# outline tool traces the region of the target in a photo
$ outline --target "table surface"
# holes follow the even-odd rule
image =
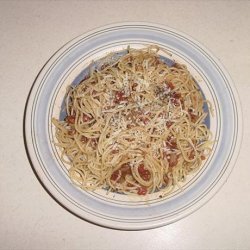
[[[112,1],[0,1],[0,53],[1,57],[0,68],[0,121],[0,130],[1,136],[0,149],[0,249],[87,249],[91,250],[120,249],[144,249],[250,249],[250,183],[249,179],[250,171],[248,156],[250,145],[250,134],[247,129],[250,125],[250,114],[248,110],[250,102],[250,84],[249,80],[250,58],[250,1],[146,1],[114,0]],[[69,40],[87,31],[103,25],[122,21],[145,21],[163,24],[188,34],[200,42],[212,51],[225,67],[234,81],[240,97],[244,121],[244,132],[241,150],[233,171],[223,188],[203,207],[191,215],[173,224],[155,229],[143,231],[125,231],[113,230],[97,226],[80,219],[68,212],[51,198],[45,191],[34,174],[27,158],[23,140],[23,123],[24,107],[29,91],[36,76],[41,68],[52,54]]]

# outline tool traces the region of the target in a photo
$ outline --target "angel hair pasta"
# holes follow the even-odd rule
[[[186,66],[178,63],[168,66],[159,55],[159,47],[151,46],[143,49],[135,49],[129,48],[127,53],[114,62],[104,64],[100,69],[92,71],[88,77],[75,87],[70,87],[67,93],[66,104],[66,110],[67,114],[64,120],[52,119],[56,129],[56,145],[60,148],[62,161],[68,166],[68,172],[72,182],[85,190],[94,190],[98,188],[105,188],[111,191],[127,194],[133,194],[144,195],[162,190],[168,193],[175,187],[186,180],[187,175],[199,169],[202,163],[208,156],[211,150],[211,133],[204,122],[207,115],[204,111],[204,99],[198,85],[188,71]]]

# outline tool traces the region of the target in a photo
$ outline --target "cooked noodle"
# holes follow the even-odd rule
[[[53,123],[56,128],[57,145],[61,150],[61,160],[69,166],[69,175],[73,183],[87,190],[94,190],[98,188],[105,188],[109,190],[128,194],[132,193],[142,195],[162,190],[166,193],[172,192],[173,188],[186,180],[187,175],[198,170],[211,151],[211,133],[204,122],[207,115],[204,111],[205,101],[196,83],[185,66],[178,63],[168,66],[161,58],[158,53],[159,48],[154,46],[142,49],[134,49],[128,48],[128,53],[111,63],[104,63],[101,68],[90,73],[88,77],[75,87],[70,87],[67,94],[66,103],[67,117],[62,121],[53,118]]]

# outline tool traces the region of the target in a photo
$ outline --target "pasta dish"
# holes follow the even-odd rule
[[[60,148],[61,159],[68,167],[69,176],[73,183],[85,190],[94,190],[98,188],[103,188],[113,192],[126,194],[145,195],[161,190],[168,195],[174,188],[179,186],[181,182],[185,182],[188,175],[198,170],[211,151],[212,141],[212,135],[205,122],[208,113],[204,111],[204,104],[210,106],[208,101],[204,99],[199,87],[185,65],[176,62],[169,66],[162,58],[159,53],[160,49],[156,46],[150,46],[146,48],[140,49],[127,48],[127,53],[120,56],[116,61],[109,60],[98,69],[93,70],[81,83],[68,89],[65,102],[66,116],[64,120],[52,119],[55,129],[56,140],[55,145]]]

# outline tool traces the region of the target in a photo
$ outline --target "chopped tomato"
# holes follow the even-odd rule
[[[140,121],[142,121],[145,125],[148,124],[149,120],[147,117],[140,117]]]
[[[166,143],[167,147],[168,148],[172,150],[177,148],[177,144],[176,139],[171,137],[172,136],[168,136]]]
[[[111,176],[111,180],[116,181],[117,180],[119,176],[119,172],[117,170],[113,172]]]
[[[119,152],[119,149],[114,149],[110,152],[113,154],[115,154]]]
[[[200,160],[205,160],[207,158],[203,155],[202,154],[200,158],[202,159]]]
[[[189,159],[192,160],[193,160],[195,156],[195,152],[196,151],[192,150],[189,155]]]
[[[175,87],[175,86],[172,82],[168,82],[167,84],[168,88],[170,88],[172,91]]]
[[[131,171],[131,167],[129,163],[126,163],[122,164],[122,165],[120,169],[122,173],[123,177],[124,176],[128,174],[132,174]]]
[[[173,122],[169,121],[167,121],[166,124],[167,128],[170,128],[173,124]]]
[[[181,98],[181,94],[177,92],[173,92],[172,97],[176,99],[180,99]]]
[[[74,124],[75,122],[75,116],[71,115],[69,117],[68,115],[65,119],[68,124]]]
[[[191,120],[191,121],[195,123],[197,120],[198,116],[192,113],[190,114]]]
[[[92,117],[85,114],[83,114],[82,120],[84,121],[82,122],[87,122],[91,120],[92,118]]]
[[[132,174],[131,169],[131,167],[129,163],[126,163],[122,164],[120,168],[119,169],[119,170],[114,171],[111,176],[111,180],[116,181],[121,181],[127,174],[130,175]],[[120,174],[120,178],[118,178],[119,176],[119,171],[121,175]]]
[[[169,167],[171,167],[171,168],[176,166],[178,162],[178,158],[176,154],[174,153],[170,154],[167,156],[167,159],[169,163]]]
[[[180,104],[179,99],[173,99],[172,102],[175,106],[180,106]]]
[[[137,194],[140,195],[146,195],[147,191],[147,188],[142,186],[140,187],[138,187],[137,190]]]
[[[139,174],[143,174],[145,170],[144,164],[140,164],[138,168],[138,170]]]
[[[114,102],[119,104],[120,102],[128,100],[127,99],[127,97],[126,97],[124,92],[122,91],[116,91],[115,95],[115,99]]]
[[[173,104],[176,106],[179,106],[181,101],[181,94],[176,92],[173,92],[171,95],[172,99],[171,99]]]
[[[149,171],[148,170],[148,174],[144,174],[141,176],[144,181],[149,181],[151,176]]]
[[[144,164],[140,164],[138,168],[138,171],[140,175],[143,180],[148,181],[150,180],[151,175],[149,170],[145,169]]]
[[[93,148],[91,149],[96,149],[97,147],[99,138],[93,138],[89,139],[90,141],[90,146]]]
[[[81,141],[85,143],[88,141],[88,138],[84,136],[81,136]]]
[[[71,129],[68,131],[68,135],[73,136],[76,132],[76,130],[75,129]]]

